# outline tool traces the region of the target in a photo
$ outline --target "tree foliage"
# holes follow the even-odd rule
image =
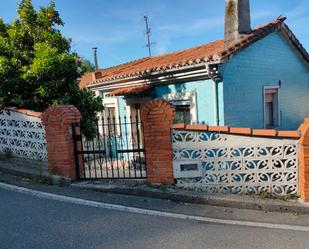
[[[96,118],[96,112],[103,110],[101,98],[95,96],[90,91],[79,89],[77,80],[80,75],[81,69],[80,61],[76,53],[71,53],[71,40],[64,37],[58,28],[64,25],[59,13],[55,7],[55,3],[51,2],[47,7],[42,7],[36,12],[31,0],[21,0],[17,9],[18,17],[12,23],[6,24],[0,18],[0,105],[23,107],[39,111],[43,111],[49,106],[55,104],[74,104],[81,112],[83,117],[82,124],[85,130]]]
[[[93,63],[92,63],[87,59],[82,59],[81,62],[81,67],[80,65],[81,71],[81,73],[91,72],[95,70],[95,67]]]

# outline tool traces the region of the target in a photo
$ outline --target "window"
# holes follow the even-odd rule
[[[279,109],[279,88],[277,87],[265,87],[264,90],[264,124],[265,128],[277,128],[280,126]]]
[[[190,105],[176,105],[175,108],[175,114],[174,123],[179,123],[190,124]]]
[[[191,124],[196,123],[198,122],[197,111],[196,91],[193,91],[189,92],[181,92],[166,94],[161,97],[168,101],[175,107],[175,118],[173,122],[176,123],[180,123]]]
[[[102,98],[103,100],[104,98],[104,92],[103,91],[99,91],[99,95],[98,96]]]
[[[175,107],[175,117],[173,123],[181,123],[190,124],[191,122],[191,107],[190,100],[173,100],[169,102]]]

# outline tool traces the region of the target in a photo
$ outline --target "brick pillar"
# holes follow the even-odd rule
[[[48,157],[48,168],[50,173],[68,177],[72,180],[76,180],[76,174],[74,154],[74,146],[72,136],[72,123],[79,123],[81,119],[81,115],[78,109],[71,105],[67,105],[63,106],[51,106],[43,113],[42,117],[42,121],[45,126],[46,134],[47,147]]]
[[[147,181],[152,183],[174,184],[173,169],[173,157],[172,153],[171,130],[171,125],[174,118],[174,107],[164,100],[153,100],[142,107],[141,112],[141,117],[144,127],[144,134],[146,155],[147,173]]]
[[[304,123],[300,126],[299,130],[301,131],[301,135],[302,135],[299,141],[300,150],[299,153],[299,183],[299,188],[301,197],[303,201],[308,202],[309,202],[309,118],[304,119]]]

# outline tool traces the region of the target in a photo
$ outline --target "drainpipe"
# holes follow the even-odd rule
[[[219,124],[219,120],[218,105],[218,98],[217,83],[215,79],[213,79],[213,83],[214,87],[213,86],[214,94],[214,114],[215,114],[214,116],[215,126],[218,126]]]
[[[215,126],[218,126],[219,124],[219,119],[218,102],[218,88],[217,79],[220,78],[219,67],[219,65],[217,64],[215,65],[206,65],[207,69],[207,70],[209,73],[209,75],[213,82],[213,86],[214,104],[214,122]]]

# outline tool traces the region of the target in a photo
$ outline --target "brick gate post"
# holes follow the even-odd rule
[[[47,147],[48,159],[48,168],[50,173],[68,177],[72,180],[76,180],[76,173],[74,155],[74,145],[72,135],[72,123],[80,123],[81,115],[78,109],[72,105],[64,105],[62,106],[51,106],[43,113],[42,117],[42,121],[45,126],[46,134]]]
[[[142,107],[141,112],[141,118],[143,123],[144,129],[144,134],[146,155],[147,175],[147,181],[152,183],[174,184],[173,169],[173,165],[172,167],[173,160],[171,136],[171,124],[174,117],[174,107],[166,101],[161,99],[159,100],[153,100],[148,103]]]
[[[299,141],[300,150],[299,157],[300,160],[299,165],[299,190],[302,200],[306,202],[309,202],[309,118],[304,119],[304,123],[300,126],[299,130],[301,131],[301,137]]]

